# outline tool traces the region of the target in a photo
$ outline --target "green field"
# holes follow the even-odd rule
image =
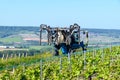
[[[12,80],[16,79],[21,80],[84,80],[82,79],[86,80],[90,79],[95,80],[119,80],[120,78],[120,59],[120,46],[116,46],[116,47],[102,49],[92,50],[87,52],[83,54],[80,53],[82,52],[77,52],[76,54],[72,54],[72,55],[68,57],[67,55],[62,55],[58,57],[56,57],[46,58],[48,57],[47,55],[49,54],[44,54],[41,56],[37,56],[35,57],[39,58],[43,56],[44,58],[37,60],[33,63],[29,65],[28,64],[20,65],[19,66],[14,68],[14,70],[12,69],[6,69],[6,70],[1,72],[0,77],[1,80],[5,80],[7,79]],[[29,56],[28,59],[25,60],[29,60]],[[24,58],[23,59],[25,62]],[[6,65],[8,64],[7,62]],[[10,63],[12,63],[11,61]],[[32,60],[32,57],[31,58]],[[33,58],[34,60],[34,57]]]
[[[23,41],[21,37],[19,36],[16,36],[12,37],[0,38],[0,42],[7,43],[18,42],[22,42]]]
[[[33,49],[38,50],[43,49],[52,48],[52,46],[30,46],[29,49]]]

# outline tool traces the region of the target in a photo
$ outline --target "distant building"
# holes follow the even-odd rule
[[[7,46],[0,46],[0,48],[7,48]]]
[[[12,46],[9,46],[9,48],[13,48],[12,49],[16,47]]]
[[[9,48],[13,49],[14,48],[16,47],[12,46],[0,46],[0,48],[4,49]]]

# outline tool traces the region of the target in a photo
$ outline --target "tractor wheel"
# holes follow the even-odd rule
[[[54,56],[58,56],[59,55],[59,51],[60,47],[59,45],[54,45]]]
[[[54,56],[59,56],[59,51],[57,50],[54,51]]]

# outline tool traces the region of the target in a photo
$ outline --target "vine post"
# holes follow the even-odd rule
[[[110,43],[110,52],[112,52],[112,43]]]
[[[6,61],[8,58],[8,53],[6,56]]]
[[[3,60],[5,56],[4,55],[3,53],[2,60]]]
[[[102,60],[104,60],[104,49],[102,47]]]
[[[43,74],[42,76],[43,71],[42,73],[42,68],[43,62],[41,58],[40,63],[40,79],[42,80],[43,78],[42,79]]]
[[[62,69],[62,57],[60,55],[60,73]]]
[[[12,73],[14,74],[15,70],[15,67],[13,65],[13,69]]]
[[[11,54],[10,57],[11,59],[13,56],[13,54]]]
[[[18,56],[19,56],[20,59],[20,52]]]
[[[22,53],[22,57],[24,57],[24,53]]]
[[[84,69],[85,71],[86,59],[86,51],[83,51],[84,57]]]
[[[25,71],[25,63],[23,63],[23,74]]]
[[[28,54],[27,53],[26,51],[26,58]]]
[[[68,58],[69,68],[71,71],[71,57],[70,53],[68,53]]]

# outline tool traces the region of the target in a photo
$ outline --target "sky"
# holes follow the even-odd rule
[[[41,24],[46,24],[52,26],[58,26],[62,27],[71,25],[75,23],[79,24],[82,28],[91,28],[110,29],[120,29],[120,0],[0,0],[0,26],[38,26]]]

